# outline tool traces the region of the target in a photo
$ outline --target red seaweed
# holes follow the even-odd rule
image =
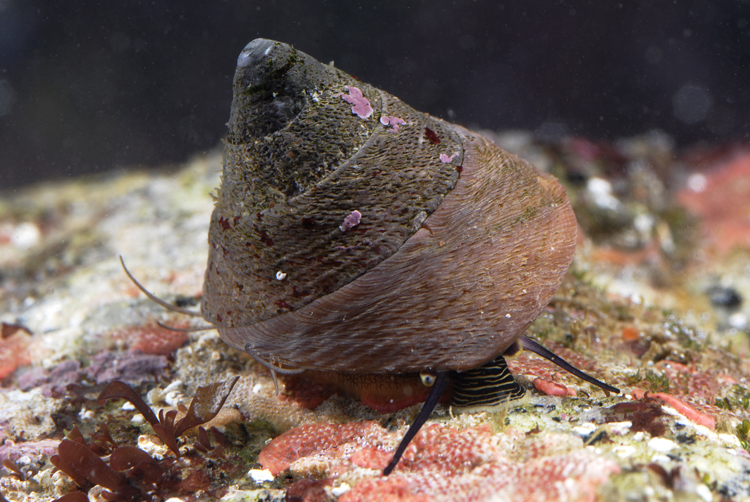
[[[63,439],[58,448],[60,458],[77,472],[93,484],[102,486],[110,490],[116,491],[127,483],[125,478],[120,474],[113,470],[95,453],[85,444],[67,439]]]
[[[231,379],[223,382],[217,382],[208,386],[198,388],[185,417],[177,424],[176,433],[178,437],[191,428],[207,422],[211,420],[218,414],[239,378],[240,377],[236,376]]]
[[[54,502],[75,502],[88,500],[86,493],[92,486],[98,485],[108,489],[100,494],[104,500],[133,502],[147,499],[147,495],[160,494],[165,490],[186,493],[207,489],[211,482],[209,474],[200,470],[192,470],[186,477],[171,470],[180,465],[173,460],[165,459],[157,461],[146,452],[135,446],[126,445],[118,446],[106,425],[102,423],[93,437],[92,443],[88,444],[78,428],[74,426],[67,438],[60,442],[57,454],[49,458],[55,467],[72,478],[82,491],[68,494]],[[176,456],[180,457],[178,438],[189,429],[211,420],[218,414],[239,378],[235,377],[229,380],[198,388],[189,408],[183,408],[185,416],[175,424],[178,410],[159,411],[158,416],[130,386],[118,381],[112,382],[103,389],[98,398],[99,405],[110,399],[124,399],[130,402],[153,428],[154,432]],[[206,429],[199,427],[197,449],[211,458],[226,459],[225,436],[212,426],[211,431],[219,444],[213,448]],[[15,472],[15,464],[9,463],[5,467]],[[193,462],[206,463],[198,457]]]
[[[425,134],[428,140],[433,144],[438,144],[442,141],[440,139],[434,131],[427,127],[425,127]]]

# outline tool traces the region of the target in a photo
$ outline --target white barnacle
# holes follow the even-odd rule
[[[280,270],[276,272],[276,280],[281,281],[283,281],[287,276],[288,275],[284,272]]]

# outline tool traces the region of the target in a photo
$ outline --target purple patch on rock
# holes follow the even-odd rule
[[[41,387],[43,395],[47,397],[63,395],[68,386],[78,383],[83,375],[81,368],[80,362],[76,360],[65,360],[59,364],[49,372],[40,367],[35,367],[20,374],[17,379],[17,384],[18,388],[25,392],[36,387]]]
[[[136,385],[149,381],[155,381],[160,373],[168,367],[168,361],[165,356],[145,354],[134,352],[122,353],[107,351],[102,351],[92,359],[91,365],[85,369],[87,376],[100,385],[115,380],[121,380]]]
[[[57,453],[57,448],[60,442],[59,440],[48,439],[44,439],[39,441],[31,441],[15,443],[10,440],[6,440],[4,444],[0,447],[0,462],[7,460],[15,461],[22,457],[28,457],[35,461],[41,461],[44,457],[48,457]]]
[[[368,99],[364,97],[360,89],[352,86],[345,86],[345,88],[349,93],[349,95],[341,94],[342,99],[353,105],[351,109],[352,113],[363,119],[367,118],[374,112]]]

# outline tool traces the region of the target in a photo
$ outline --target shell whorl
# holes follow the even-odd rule
[[[209,256],[202,307],[205,318],[217,324],[226,343],[283,367],[368,373],[468,370],[491,360],[515,342],[552,297],[570,263],[575,247],[576,221],[564,190],[553,177],[538,173],[530,164],[500,149],[479,135],[413,110],[385,92],[377,90],[280,43],[258,39],[247,46],[238,63],[222,185],[211,222]],[[366,119],[352,113],[350,104],[340,97],[346,86],[357,86],[375,111]],[[360,224],[345,233],[339,226],[354,209],[361,213]],[[398,117],[406,122],[396,130],[381,123],[380,117]],[[276,280],[277,270],[287,274],[285,280]]]
[[[283,44],[260,39],[249,44],[241,54],[234,80],[234,98],[224,156],[224,172],[209,230],[210,252],[205,282],[203,313],[207,320],[223,326],[244,326],[295,310],[341,288],[398,250],[417,229],[425,216],[433,212],[456,183],[462,154],[460,139],[444,124],[413,110],[395,98]],[[358,87],[376,111],[367,120],[352,114],[351,105],[342,99],[347,86]],[[347,233],[341,230],[342,221],[356,209],[363,216],[359,225]],[[396,132],[379,121],[380,116],[396,116],[407,122]],[[442,139],[437,146],[424,138],[426,126]],[[452,163],[440,162],[439,153],[459,153]],[[278,271],[286,275],[285,281],[275,279]]]

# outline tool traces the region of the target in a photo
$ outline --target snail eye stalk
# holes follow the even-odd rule
[[[427,387],[432,387],[434,384],[436,379],[436,375],[431,373],[420,373],[420,377],[423,385]]]

